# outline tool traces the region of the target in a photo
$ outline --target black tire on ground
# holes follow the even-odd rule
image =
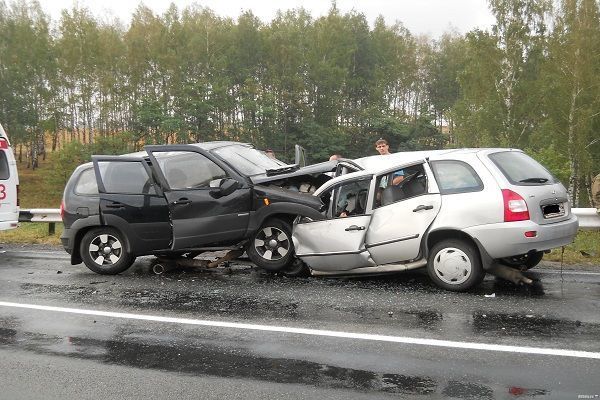
[[[437,286],[452,291],[465,291],[479,284],[483,280],[485,273],[483,269],[480,255],[476,247],[471,243],[465,240],[457,239],[445,239],[434,245],[430,251],[427,267],[428,273],[430,277]]]
[[[279,272],[291,264],[294,260],[294,249],[293,245],[290,225],[282,220],[275,218],[265,220],[259,230],[250,237],[246,250],[247,254],[251,261],[261,268],[271,272]]]
[[[518,268],[525,267],[525,269],[530,269],[534,267],[540,263],[543,258],[544,253],[540,251],[541,252],[529,253],[520,256],[510,257],[500,259],[501,263],[514,268]]]
[[[132,264],[135,258],[132,254],[124,237],[118,230],[110,227],[98,227],[86,232],[80,243],[80,254],[85,265],[91,270],[99,274],[106,275],[113,275],[118,274],[128,269]]]
[[[310,276],[310,269],[306,263],[299,259],[295,258],[290,264],[281,270],[282,274],[288,277],[306,277]]]

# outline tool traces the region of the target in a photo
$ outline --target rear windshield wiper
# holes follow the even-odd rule
[[[534,177],[533,178],[529,178],[518,181],[521,183],[544,183],[548,182],[548,178]]]
[[[296,171],[300,168],[298,164],[295,164],[291,165],[287,165],[280,168],[272,169],[267,169],[266,171],[266,175],[269,176],[290,173]]]

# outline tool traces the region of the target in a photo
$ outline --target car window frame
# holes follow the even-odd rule
[[[370,175],[344,180],[335,184],[328,188],[318,195],[320,199],[325,194],[329,192],[331,197],[328,205],[325,217],[328,220],[333,220],[341,218],[345,218],[358,216],[369,215],[369,200],[371,196],[373,176],[371,175]],[[369,183],[367,197],[365,205],[365,212],[362,214],[352,215],[344,217],[336,216],[333,215],[333,208],[337,203],[339,194],[333,191],[337,191],[342,186],[354,183],[360,182],[362,181],[366,181]]]
[[[0,180],[9,180],[11,177],[11,173],[9,159],[5,151],[1,150],[0,151]]]
[[[447,195],[469,193],[475,193],[480,192],[485,190],[485,185],[483,181],[473,166],[466,162],[462,160],[452,159],[442,159],[438,160],[431,160],[429,163],[435,180],[436,180],[439,192],[442,195]],[[467,170],[471,172],[472,175],[479,184],[474,190],[474,187],[465,188],[443,189],[440,180],[438,173],[436,171],[436,165],[442,163],[452,163],[459,164],[465,166]]]
[[[96,176],[96,173],[93,164],[88,167],[81,169],[77,175],[74,182],[72,191],[75,195],[79,196],[98,197],[100,193]],[[77,189],[82,178],[84,174],[91,170],[92,172],[92,178],[94,182],[96,189],[96,193],[86,193],[78,191]]]
[[[534,186],[553,185],[560,182],[546,167],[532,157],[525,153],[521,151],[515,151],[507,150],[505,151],[499,151],[491,153],[487,155],[488,158],[492,163],[501,173],[507,181],[516,186]],[[544,171],[545,171],[550,178],[547,182],[539,183],[541,182],[525,182],[515,181],[512,176],[497,159],[501,154],[520,154],[528,158],[538,165]]]
[[[106,156],[94,155],[92,157],[93,168],[94,168],[99,195],[104,194],[129,195],[162,195],[162,191],[160,189],[155,183],[155,178],[149,165],[143,157]],[[148,176],[148,181],[154,189],[154,193],[120,192],[108,192],[105,187],[99,165],[100,162],[139,162],[142,166]]]
[[[417,161],[409,164],[397,166],[393,168],[388,168],[383,172],[381,172],[374,176],[375,183],[375,187],[377,190],[380,189],[380,183],[383,178],[388,176],[400,170],[405,170],[412,167],[421,166],[425,179],[425,191],[417,195],[406,197],[384,205],[382,204],[378,204],[376,197],[377,191],[374,192],[372,198],[373,210],[375,210],[410,199],[426,195],[430,193],[430,186],[429,182],[430,180],[426,161]],[[401,187],[401,184],[397,185]]]
[[[208,187],[196,188],[174,189],[170,188],[158,161],[153,153],[170,152],[176,152],[180,151],[197,153],[205,157],[214,163],[223,170],[224,170],[230,179],[234,179],[240,183],[240,188],[248,187],[249,178],[231,167],[227,162],[225,162],[219,157],[209,151],[193,145],[147,145],[144,148],[148,155],[149,164],[155,178],[161,188],[165,191],[205,190],[214,190],[214,188]]]

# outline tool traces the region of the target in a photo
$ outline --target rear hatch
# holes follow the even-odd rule
[[[526,202],[531,220],[541,225],[555,223],[569,219],[571,212],[566,189],[546,168],[520,150],[508,150],[490,153],[487,157],[499,171],[505,182],[501,185],[502,189],[509,189],[521,196]]]

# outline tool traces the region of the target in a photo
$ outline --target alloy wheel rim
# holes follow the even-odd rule
[[[465,252],[457,248],[449,247],[441,250],[435,255],[433,265],[436,276],[445,283],[451,285],[460,285],[468,280],[472,273],[473,266],[469,257]]]
[[[122,251],[123,253],[122,245],[118,238],[109,234],[101,234],[93,238],[89,245],[88,250],[90,257],[96,264],[101,266],[106,265],[114,265],[121,259]]]
[[[278,261],[285,257],[290,252],[291,242],[289,236],[281,229],[274,227],[265,227],[259,231],[254,240],[254,246],[257,253],[266,260],[271,261]]]

